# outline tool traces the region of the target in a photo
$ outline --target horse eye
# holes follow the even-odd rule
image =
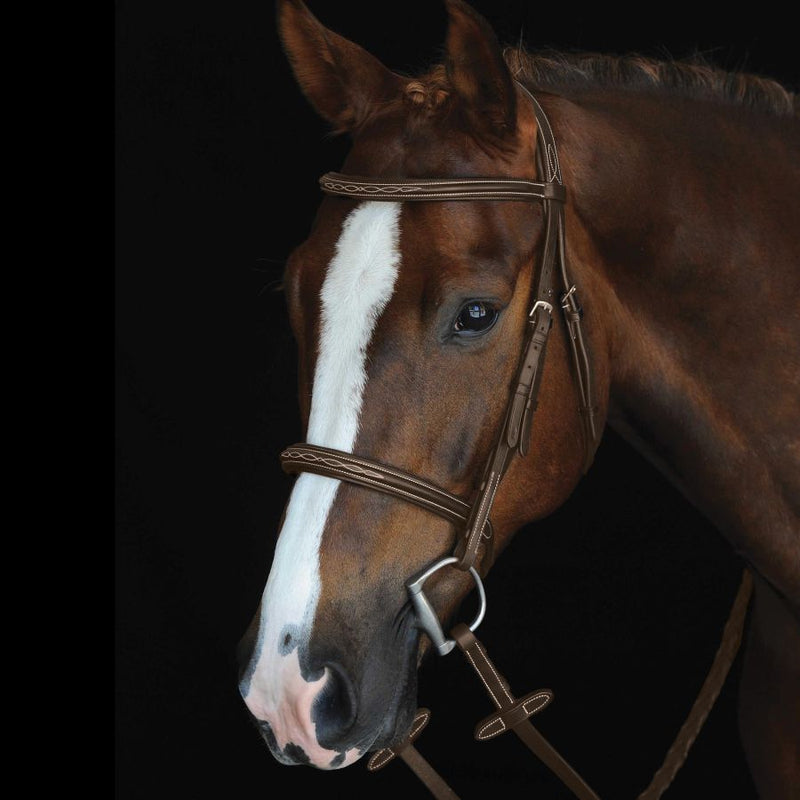
[[[454,323],[453,329],[457,334],[466,335],[477,335],[487,332],[495,323],[499,315],[498,311],[488,304],[482,301],[471,300],[462,307]]]

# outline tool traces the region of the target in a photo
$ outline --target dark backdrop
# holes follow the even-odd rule
[[[116,53],[116,487],[116,793],[118,798],[217,798],[244,794],[268,797],[288,789],[339,797],[425,797],[425,790],[401,764],[370,777],[361,764],[337,773],[279,767],[268,754],[237,695],[234,647],[257,605],[268,572],[278,520],[291,483],[279,470],[277,452],[301,436],[295,404],[295,354],[278,285],[286,254],[303,239],[319,199],[315,178],[340,164],[347,142],[331,137],[296,89],[276,36],[271,2],[199,3],[118,2]],[[607,431],[594,467],[568,504],[550,519],[521,533],[486,582],[491,605],[480,635],[519,693],[541,686],[553,687],[558,699],[537,723],[605,798],[632,798],[644,787],[685,715],[715,648],[742,566],[716,532],[634,452]],[[798,73],[788,25],[763,5],[739,18],[704,13],[693,6],[646,4],[623,13],[598,2],[586,5],[475,1],[505,41],[547,46],[682,57],[698,50],[723,67],[751,69],[796,85]],[[420,701],[434,708],[434,720],[419,746],[465,800],[517,786],[543,797],[567,796],[512,736],[479,745],[471,740],[472,727],[491,707],[456,654],[422,668]],[[408,0],[403,3],[312,3],[323,22],[367,47],[393,69],[411,71],[437,59],[446,21],[439,2]],[[735,730],[735,672],[669,797],[754,798]],[[524,560],[526,578],[514,571]]]

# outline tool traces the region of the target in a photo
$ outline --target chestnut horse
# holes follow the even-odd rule
[[[800,189],[800,129],[797,98],[771,81],[693,65],[597,56],[539,56],[502,50],[487,22],[462,0],[445,0],[449,17],[444,63],[413,79],[395,74],[360,47],[323,27],[300,0],[278,2],[280,34],[301,90],[323,118],[353,139],[342,172],[382,180],[483,176],[536,180],[537,120],[531,100],[516,80],[536,97],[553,126],[566,190],[566,249],[570,270],[586,309],[583,322],[593,377],[598,430],[607,423],[650,459],[723,534],[754,574],[754,591],[740,693],[740,729],[753,779],[763,800],[788,800],[800,783]],[[324,198],[309,238],[293,252],[284,274],[289,311],[300,354],[299,395],[307,442],[361,456],[419,476],[468,500],[475,492],[502,420],[522,346],[532,282],[543,248],[543,211],[536,203],[483,200],[464,202],[381,202],[329,196]],[[429,642],[421,635],[404,586],[408,578],[453,550],[459,529],[415,505],[323,475],[302,474],[292,488],[261,606],[243,642],[242,695],[277,760],[334,769],[405,738],[414,719],[417,666]],[[495,557],[519,528],[554,511],[569,497],[584,471],[584,444],[568,340],[560,320],[554,318],[528,456],[512,460],[491,510]],[[425,587],[440,619],[449,619],[473,585],[465,571],[443,569]],[[482,550],[476,564],[484,574],[491,561]]]

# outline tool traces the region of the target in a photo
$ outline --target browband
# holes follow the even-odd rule
[[[563,185],[554,182],[543,183],[519,179],[490,178],[406,179],[382,182],[363,177],[330,172],[323,175],[319,180],[322,191],[328,194],[361,199],[392,201],[511,200],[537,202],[548,200],[565,201],[566,194]]]

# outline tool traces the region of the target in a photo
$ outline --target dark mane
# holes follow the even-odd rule
[[[686,97],[708,99],[755,109],[778,116],[798,116],[798,95],[771,79],[741,72],[728,72],[708,63],[700,56],[690,61],[658,60],[638,55],[620,56],[586,53],[541,52],[529,53],[516,48],[506,48],[505,57],[513,74],[533,89],[581,90],[599,86],[636,90],[659,90]]]

